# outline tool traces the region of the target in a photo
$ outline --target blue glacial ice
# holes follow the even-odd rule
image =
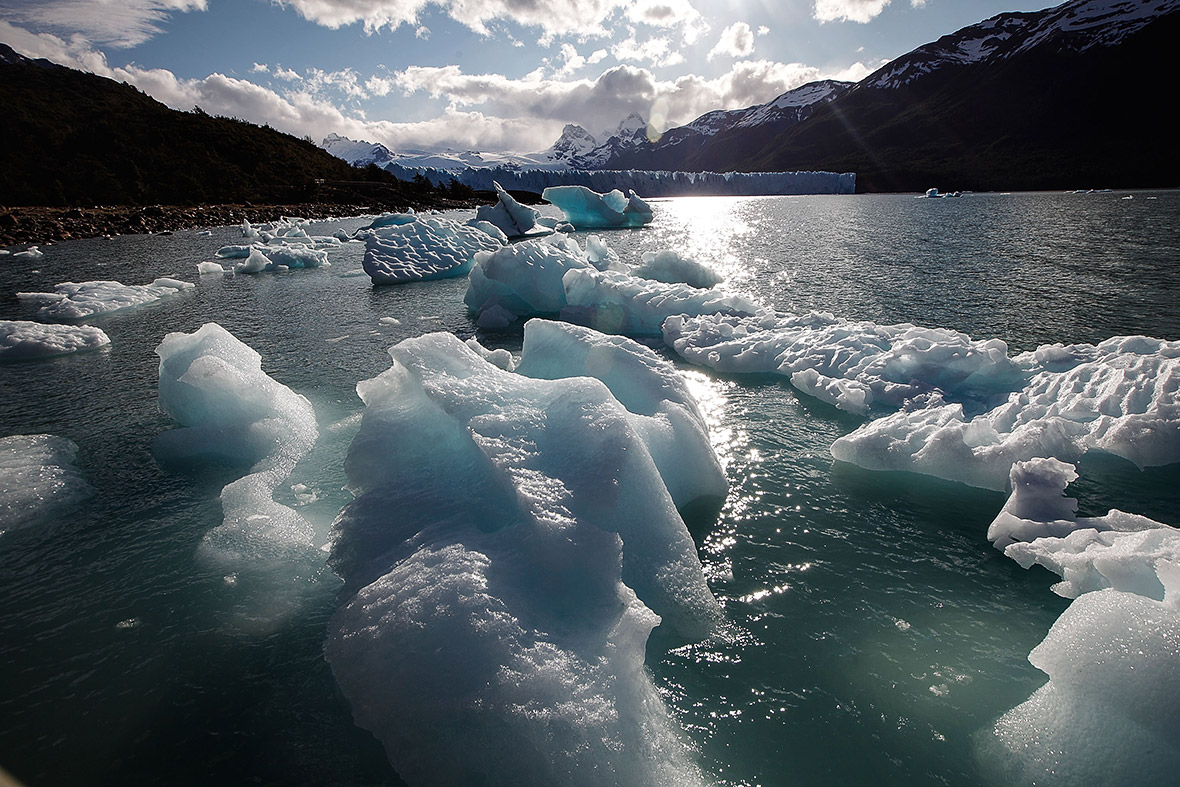
[[[562,211],[566,221],[578,230],[597,228],[632,228],[644,226],[652,221],[653,213],[650,207],[632,191],[625,195],[617,189],[601,194],[583,186],[554,186],[543,189],[542,197]]]
[[[153,451],[165,465],[216,463],[249,467],[248,474],[224,487],[221,494],[224,521],[204,537],[201,550],[206,559],[235,568],[274,568],[293,563],[313,564],[318,562],[311,526],[295,511],[274,501],[273,493],[319,436],[314,411],[308,401],[261,371],[261,356],[216,323],[209,323],[192,333],[169,333],[155,350],[160,358],[158,398],[160,409],[182,426],[158,435]]]
[[[21,361],[55,356],[109,345],[110,339],[101,328],[85,325],[69,325],[47,324],[30,321],[18,321],[0,320],[0,361]]]
[[[1073,466],[1051,459],[1035,459],[1012,467],[1012,494],[988,535],[1024,568],[1038,563],[1063,578],[1052,590],[1075,600],[1056,621],[1043,641],[1029,655],[1030,662],[1049,676],[1048,683],[981,733],[977,741],[981,761],[996,783],[1075,784],[1165,784],[1173,782],[1180,766],[1176,732],[1180,719],[1180,708],[1175,699],[1180,690],[1180,531],[1148,518],[1114,510],[1101,517],[1076,518],[1076,501],[1062,496],[1066,485],[1076,477]]]
[[[465,302],[480,327],[491,329],[504,328],[519,319],[534,316],[560,317],[564,320],[585,324],[604,332],[637,335],[659,335],[661,323],[672,314],[753,314],[757,307],[749,298],[677,284],[667,284],[622,273],[617,256],[596,236],[589,237],[584,251],[573,238],[562,237],[517,243],[491,254],[479,254],[471,271]]]
[[[538,223],[542,215],[536,209],[520,204],[497,183],[493,183],[497,199],[496,204],[491,206],[478,206],[474,222],[487,222],[498,228],[508,239],[550,234],[553,230]]]
[[[92,496],[93,490],[75,465],[78,446],[68,439],[48,434],[10,436],[0,438],[0,535],[8,531],[44,522]]]
[[[664,249],[654,252],[645,252],[642,257],[642,264],[630,270],[631,275],[666,283],[683,283],[695,288],[710,289],[723,281],[723,277],[710,267],[671,249]]]
[[[365,239],[366,247],[362,267],[375,284],[395,284],[461,276],[467,274],[473,265],[476,254],[502,248],[504,240],[480,229],[437,216],[417,215],[413,221],[387,225],[359,232],[357,237]]]
[[[576,327],[530,324],[521,366],[538,374],[572,372],[575,378],[535,379],[499,368],[448,333],[406,340],[391,349],[391,369],[357,387],[367,407],[345,464],[355,498],[333,524],[332,564],[345,580],[346,602],[331,620],[325,654],[358,724],[377,735],[397,772],[411,784],[701,784],[701,777],[643,666],[647,635],[659,621],[690,641],[709,635],[720,614],[669,488],[687,486],[664,477],[653,456],[675,442],[676,418],[691,419],[682,388],[667,365],[623,340],[604,339]],[[596,367],[638,411],[633,414],[601,380],[584,375]],[[679,452],[702,450],[688,428]],[[584,341],[578,357],[554,358]],[[649,418],[652,429],[638,428],[635,416]]]
[[[146,285],[125,285],[116,281],[91,281],[80,283],[68,282],[56,285],[53,293],[17,293],[18,299],[46,304],[37,311],[38,318],[54,321],[76,321],[144,305],[194,287],[192,283],[170,278],[159,278]]]

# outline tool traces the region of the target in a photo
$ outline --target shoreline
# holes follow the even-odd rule
[[[389,204],[317,202],[255,205],[251,203],[184,206],[171,205],[72,207],[0,207],[0,247],[39,245],[84,238],[208,228],[238,224],[245,220],[255,223],[271,222],[285,216],[319,220],[412,208],[419,210],[473,208],[482,203],[479,198],[423,200],[417,204],[393,206]]]

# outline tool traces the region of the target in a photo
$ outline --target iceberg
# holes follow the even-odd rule
[[[169,333],[155,350],[160,359],[158,401],[161,410],[182,426],[158,435],[153,451],[162,464],[215,463],[250,466],[248,474],[224,487],[221,493],[224,522],[205,535],[201,548],[202,555],[216,563],[245,567],[274,568],[297,564],[313,566],[320,561],[310,524],[293,510],[274,501],[273,493],[319,436],[311,403],[261,371],[261,356],[216,323],[208,323],[193,333]]]
[[[867,424],[832,444],[833,457],[871,469],[913,470],[990,489],[1005,490],[1013,463],[1036,457],[1053,457],[1070,462],[1093,450],[1123,457],[1140,467],[1165,465],[1180,461],[1180,343],[1137,336],[1115,337],[1097,345],[1045,346],[1011,359],[1029,377],[1027,384],[1008,395],[1004,403],[973,416],[960,405],[932,402],[930,407],[895,413]]]
[[[0,439],[0,535],[11,530],[32,525],[58,515],[93,495],[93,490],[75,466],[78,446],[68,439],[48,434],[8,436]]]
[[[430,216],[420,216],[407,223],[393,224],[357,233],[365,239],[366,247],[362,267],[375,284],[395,284],[461,276],[469,272],[478,253],[500,249],[505,241],[477,228],[463,225],[445,218]]]
[[[643,263],[630,271],[631,275],[666,283],[683,283],[696,288],[709,289],[722,282],[723,278],[711,268],[681,254],[671,249],[664,249],[656,252],[645,252],[642,257]]]
[[[66,354],[81,350],[98,348],[109,344],[110,340],[106,333],[98,327],[83,325],[52,325],[29,321],[18,321],[0,320],[0,361],[16,361],[42,358]]]
[[[1180,531],[1143,517],[1114,510],[1102,517],[1075,518],[1076,501],[1063,496],[1064,487],[1077,476],[1072,466],[1052,459],[1035,459],[1012,467],[1012,495],[989,531],[989,538],[1026,568],[1036,562],[1063,577],[1053,590],[1074,600],[1030,654],[1029,661],[1049,676],[1049,682],[980,735],[980,757],[997,782],[1060,785],[1087,783],[1167,784],[1173,781],[1180,763],[1176,734],[1180,711],[1175,701],[1180,684]]]
[[[631,190],[626,197],[617,189],[601,194],[583,186],[554,186],[543,189],[542,198],[562,210],[566,221],[577,229],[600,228],[631,228],[643,226],[652,222],[653,216],[652,209]]]
[[[345,464],[355,498],[334,522],[331,563],[345,580],[346,600],[331,620],[325,654],[358,724],[377,735],[396,771],[411,784],[703,784],[703,780],[643,665],[646,640],[659,621],[690,641],[707,636],[720,617],[692,543],[650,450],[629,412],[598,378],[537,379],[500,369],[450,334],[430,334],[395,345],[390,370],[357,386],[367,408]],[[559,373],[559,354],[584,338],[592,343],[569,369],[594,367],[598,348],[630,370],[651,366],[630,392],[633,407],[650,409],[670,378],[637,349],[564,326],[531,327],[521,366]]]
[[[44,319],[56,321],[77,321],[150,303],[185,290],[193,288],[194,284],[171,278],[159,278],[147,285],[125,285],[116,281],[91,281],[80,283],[67,282],[57,285],[53,293],[16,293],[19,299],[46,303],[38,311],[38,316]]]
[[[475,255],[464,300],[469,311],[477,317],[477,323],[484,328],[504,328],[520,317],[558,315],[566,302],[562,278],[569,270],[590,267],[588,262],[574,240],[562,237],[557,239],[525,241],[504,247],[494,252],[483,252]]]
[[[497,183],[493,183],[498,202],[492,206],[478,206],[474,222],[487,222],[498,228],[508,238],[515,238],[550,234],[552,230],[537,223],[541,216],[539,211],[520,204]]]
[[[662,324],[673,315],[693,317],[704,315],[752,316],[760,307],[748,297],[695,288],[684,284],[667,284],[610,270],[576,269],[568,272],[562,279],[567,301],[561,313],[563,320],[589,325],[602,332],[660,337]]]

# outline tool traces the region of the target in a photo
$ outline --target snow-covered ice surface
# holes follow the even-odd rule
[[[1025,568],[1038,563],[1063,578],[1052,590],[1074,600],[1028,657],[1031,663],[1049,676],[1050,681],[980,735],[981,757],[997,782],[1048,784],[1108,783],[1167,784],[1180,768],[1180,746],[1175,735],[1180,714],[1175,698],[1180,690],[1180,531],[1148,518],[1115,510],[1101,517],[1075,517],[1077,501],[1063,496],[1066,485],[1077,478],[1073,466],[1051,459],[1034,459],[1012,467],[1012,494],[987,534],[999,548]]]
[[[21,320],[0,320],[0,361],[15,361],[36,359],[66,354],[82,350],[98,348],[110,344],[110,339],[102,329],[93,326],[48,324]]]
[[[651,208],[631,190],[626,196],[617,189],[604,193],[599,193],[583,186],[551,186],[542,191],[542,198],[558,207],[563,213],[566,221],[578,229],[607,228],[635,228],[651,223],[653,216]]]
[[[378,736],[396,770],[411,783],[644,784],[704,783],[643,665],[647,635],[659,621],[695,641],[709,635],[720,616],[693,546],[652,451],[712,452],[683,400],[687,393],[671,371],[641,349],[565,326],[529,324],[534,339],[524,350],[521,368],[574,373],[616,360],[638,375],[624,379],[633,408],[650,410],[669,396],[668,408],[646,416],[628,411],[600,380],[587,377],[536,379],[500,369],[450,334],[429,334],[391,347],[392,368],[357,387],[367,409],[345,464],[355,499],[335,522],[332,562],[352,595],[331,621],[326,655],[358,723]],[[581,359],[552,357],[585,341]],[[686,473],[665,463],[663,473]]]
[[[316,563],[312,528],[296,511],[273,500],[273,493],[319,436],[314,411],[307,400],[261,371],[261,356],[216,323],[208,323],[192,334],[169,333],[155,350],[160,357],[159,408],[182,426],[158,435],[154,448],[157,457],[167,465],[218,462],[249,467],[248,474],[224,487],[221,493],[224,521],[205,536],[201,549],[206,558],[238,570],[269,569]]]
[[[80,283],[68,282],[57,285],[52,293],[27,292],[17,293],[18,299],[46,304],[38,310],[38,316],[43,319],[57,321],[77,321],[147,304],[192,288],[194,284],[168,277],[161,277],[146,285],[125,285],[117,281],[89,281]]]
[[[47,434],[0,437],[0,536],[8,531],[48,521],[91,496],[94,492],[75,464],[79,446],[67,439]]]
[[[363,268],[375,284],[394,284],[462,276],[470,270],[477,253],[498,249],[504,244],[504,240],[478,228],[464,225],[446,218],[431,216],[418,216],[412,221],[390,224],[362,232],[366,245]]]

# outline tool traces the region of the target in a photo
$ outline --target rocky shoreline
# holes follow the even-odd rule
[[[88,208],[66,208],[32,207],[0,208],[0,246],[8,247],[90,237],[152,233],[188,229],[200,229],[241,223],[244,219],[253,223],[273,221],[283,216],[317,219],[360,215],[396,209],[405,210],[407,206],[396,208],[386,205],[317,202],[279,205],[227,204],[187,206],[150,205],[146,206],[104,206]],[[478,199],[454,200],[439,199],[413,206],[418,210],[468,208],[480,204]]]

